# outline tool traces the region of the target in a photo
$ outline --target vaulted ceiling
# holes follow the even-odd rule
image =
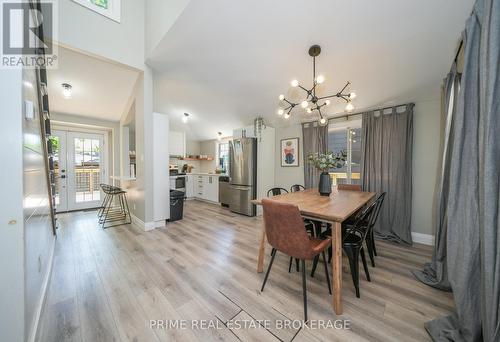
[[[139,74],[137,70],[104,60],[59,46],[58,55],[58,68],[48,70],[49,90],[49,98],[51,111],[97,118],[114,121],[118,121],[124,112]],[[62,83],[69,83],[72,87],[72,96],[68,99],[63,96],[62,89]]]
[[[317,59],[317,70],[325,76],[324,93],[336,92],[349,80],[358,95],[355,104],[359,110],[381,105],[436,99],[440,97],[440,83],[450,67],[460,35],[473,4],[473,0],[426,0],[416,1],[384,0],[376,1],[364,0],[350,1],[328,0],[278,0],[268,1],[192,0],[150,56],[148,62],[155,70],[155,110],[170,114],[172,127],[185,130],[192,139],[214,139],[218,131],[231,135],[232,129],[251,123],[256,116],[261,115],[272,125],[284,125],[283,120],[276,115],[279,94],[288,92],[291,79],[296,78],[308,86],[311,81],[311,60],[307,52],[310,45],[320,44],[323,52]],[[334,102],[328,114],[333,116],[342,112],[345,104]],[[192,115],[188,125],[181,124],[181,118],[185,111]],[[308,118],[302,112],[290,119],[295,122]]]

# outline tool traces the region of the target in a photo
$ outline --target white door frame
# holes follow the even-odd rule
[[[73,166],[69,164],[73,151],[69,151],[73,144],[70,140],[77,136],[89,137],[93,136],[97,136],[102,139],[103,145],[101,156],[101,183],[108,183],[109,177],[109,146],[108,131],[96,129],[89,129],[71,126],[64,126],[56,125],[53,131],[65,135],[66,144],[65,148],[66,172],[66,187],[64,197],[61,197],[61,193],[64,189],[59,189],[60,193],[60,199],[64,198],[66,203],[61,205],[59,211],[67,211],[87,209],[98,207],[101,203],[87,202],[77,203],[68,196],[72,190],[73,192],[75,181],[74,176],[74,172],[70,172],[69,167]],[[101,190],[101,198],[99,202],[102,202],[103,194]]]
[[[60,138],[59,139],[58,164],[58,186],[59,202],[56,206],[56,212],[63,212],[68,210],[67,203],[67,154],[66,150],[67,142],[67,132],[62,130],[52,130],[52,136]]]

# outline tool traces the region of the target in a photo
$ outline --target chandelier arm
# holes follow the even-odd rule
[[[307,92],[309,96],[310,93],[310,90],[306,89],[306,88],[299,84],[298,87],[302,89],[306,92]]]
[[[293,103],[291,102],[285,98],[283,100],[287,102],[287,103],[291,105]]]
[[[331,95],[320,97],[318,97],[318,100],[320,100],[336,97],[340,97],[340,93],[338,93],[336,94]]]
[[[351,84],[349,80],[344,87],[343,87],[341,91],[339,91],[339,94],[342,94],[345,89]]]

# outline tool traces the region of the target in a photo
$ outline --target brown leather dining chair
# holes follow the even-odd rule
[[[306,231],[303,219],[297,206],[292,204],[278,202],[271,199],[263,199],[262,201],[266,235],[269,243],[272,247],[271,258],[262,286],[261,291],[263,291],[269,276],[277,251],[279,251],[291,257],[301,259],[303,294],[304,316],[307,323],[307,300],[305,260],[313,260],[317,255],[322,254],[329,293],[331,294],[331,286],[325,254],[325,250],[331,245],[331,238],[324,240],[310,237]]]

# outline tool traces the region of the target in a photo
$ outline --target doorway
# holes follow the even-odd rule
[[[55,191],[56,211],[60,212],[96,208],[100,206],[102,201],[103,195],[99,184],[107,182],[107,148],[105,147],[107,138],[106,132],[86,132],[59,130],[53,130],[51,138],[52,146],[54,157],[55,181]]]

